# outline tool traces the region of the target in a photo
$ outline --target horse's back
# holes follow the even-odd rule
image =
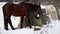
[[[25,16],[29,14],[30,8],[30,7],[25,4],[27,3],[22,2],[18,4],[14,4],[14,10],[13,15],[16,16],[14,15],[19,16]]]

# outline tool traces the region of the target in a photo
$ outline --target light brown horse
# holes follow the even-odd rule
[[[58,20],[58,17],[56,7],[53,5],[47,5],[46,8],[46,15],[49,19],[48,18],[48,22],[51,22],[53,20]]]
[[[30,28],[33,28],[31,26],[29,18],[30,12],[34,11],[35,15],[36,18],[38,18],[36,17],[38,13],[39,15],[42,15],[42,11],[41,11],[41,8],[40,5],[36,5],[31,3],[24,3],[24,2],[22,2],[18,4],[13,4],[13,3],[7,3],[3,6],[3,14],[4,14],[4,26],[6,30],[8,30],[8,22],[13,30],[15,29],[12,25],[10,17],[11,18],[11,15],[13,15],[13,16],[21,16],[21,28],[22,28],[23,20],[25,15],[27,17],[29,25]],[[40,10],[38,10],[39,8]],[[37,11],[38,10],[38,11]]]

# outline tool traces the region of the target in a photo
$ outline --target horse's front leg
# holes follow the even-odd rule
[[[4,26],[5,30],[9,30],[8,27],[8,22],[6,16],[4,14]]]
[[[15,29],[12,24],[10,17],[7,17],[8,22],[10,25],[12,29],[12,30],[16,30]]]
[[[29,18],[29,16],[26,16],[28,20],[29,27],[32,28],[31,25]]]
[[[21,26],[20,24],[21,27],[19,28],[23,28],[22,24],[23,26],[23,22],[24,16],[21,16]]]

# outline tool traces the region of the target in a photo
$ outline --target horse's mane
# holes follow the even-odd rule
[[[24,3],[25,5],[30,7],[30,9],[31,7],[33,11],[33,9],[36,10],[41,6],[39,5],[38,5],[30,3]]]

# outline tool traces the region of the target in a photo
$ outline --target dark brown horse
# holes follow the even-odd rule
[[[31,28],[32,28],[30,23],[29,16],[30,12],[34,11],[34,12],[36,15],[34,16],[37,16],[37,12],[39,15],[42,14],[41,8],[40,5],[36,5],[31,3],[26,3],[22,2],[18,4],[8,3],[6,3],[3,7],[4,20],[4,26],[7,31],[8,29],[8,23],[9,23],[13,31],[15,29],[12,25],[11,21],[10,17],[11,19],[11,15],[16,16],[21,16],[21,29],[22,27],[24,16],[26,16],[28,20],[29,26]],[[41,9],[38,11],[36,10]],[[36,17],[36,18],[37,18],[38,17]]]

